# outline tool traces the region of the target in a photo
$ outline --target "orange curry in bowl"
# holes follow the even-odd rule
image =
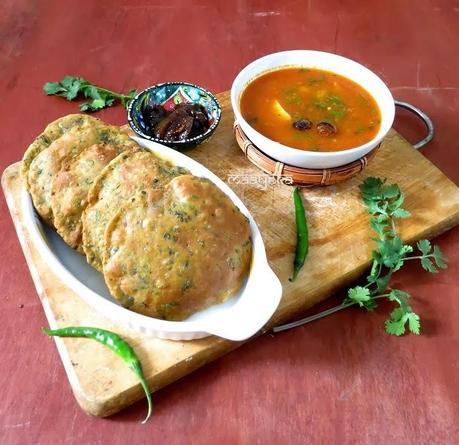
[[[314,68],[289,67],[271,71],[261,75],[250,82],[241,95],[240,104],[241,113],[247,123],[260,133],[270,139],[294,148],[310,151],[339,151],[358,147],[372,140],[379,131],[381,119],[380,111],[374,98],[359,84],[339,74]]]

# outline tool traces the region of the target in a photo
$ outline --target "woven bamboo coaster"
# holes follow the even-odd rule
[[[308,169],[285,164],[270,157],[264,153],[251,142],[239,126],[236,121],[234,127],[234,131],[237,143],[249,160],[251,162],[266,173],[273,176],[278,180],[286,184],[303,187],[312,186],[323,186],[335,184],[348,179],[360,172],[366,167],[368,163],[375,155],[380,145],[365,156],[351,163],[338,167],[326,169]]]

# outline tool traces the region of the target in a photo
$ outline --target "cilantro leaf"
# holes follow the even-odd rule
[[[420,258],[421,262],[421,266],[427,271],[431,273],[437,273],[439,269],[443,269],[447,268],[447,259],[437,245],[432,247],[431,242],[425,239],[418,242],[417,245],[418,249],[422,252],[422,256],[413,258]]]
[[[386,267],[391,268],[395,268],[399,269],[402,265],[403,253],[403,244],[401,239],[396,235],[393,239],[384,239],[377,242],[380,254],[382,258],[382,262]]]
[[[431,249],[431,242],[426,239],[422,240],[420,240],[417,244],[418,249],[422,252],[423,255],[427,255],[430,253]]]
[[[91,110],[98,110],[104,108],[106,105],[106,101],[103,99],[99,98],[93,100],[90,105],[91,105]]]
[[[354,287],[348,290],[348,300],[356,302],[363,306],[362,302],[363,303],[370,300],[370,293],[369,289],[359,286]]]
[[[67,89],[67,92],[66,96],[67,100],[71,101],[75,99],[77,97],[80,90],[85,82],[83,79],[75,78],[69,85]]]
[[[44,93],[47,95],[56,95],[66,90],[65,89],[59,82],[48,82],[44,84],[43,89]]]
[[[416,335],[420,335],[420,328],[421,328],[420,324],[420,320],[419,316],[415,313],[414,312],[410,312],[406,314],[408,321],[410,332]]]
[[[397,208],[392,212],[392,216],[396,218],[407,218],[411,216],[411,213],[408,211],[402,208]]]
[[[390,315],[390,319],[386,320],[385,323],[386,332],[392,335],[399,336],[405,334],[405,326],[406,320],[404,319],[405,313],[401,308],[397,308],[392,311]]]
[[[369,200],[376,199],[380,198],[380,192],[384,182],[379,178],[371,177],[367,177],[364,181],[360,186],[361,195],[365,203]]]
[[[91,104],[87,102],[85,103],[80,104],[80,110],[84,112],[91,111],[92,111],[91,106]]]
[[[360,307],[364,307],[368,310],[373,310],[376,306],[376,304],[372,298],[369,289],[360,286],[356,286],[349,289],[348,292],[347,297],[345,301],[347,303],[353,302],[359,304]]]
[[[425,270],[431,273],[438,273],[438,269],[436,267],[430,259],[426,257],[422,257],[421,260],[421,265],[423,268]]]
[[[403,312],[407,312],[411,311],[411,307],[408,304],[408,299],[410,298],[410,294],[406,292],[396,289],[392,289],[388,296],[389,301],[394,301],[398,303],[400,307],[400,308]]]
[[[85,98],[91,98],[96,99],[100,98],[100,95],[98,90],[95,86],[91,85],[86,85],[82,90],[82,92]]]
[[[399,210],[403,210],[404,211],[401,207],[405,199],[403,194],[399,188],[399,190],[398,195],[393,199],[391,201],[389,207],[390,207],[390,211],[392,214],[392,215]]]
[[[65,89],[69,89],[73,83],[77,80],[79,80],[79,78],[72,76],[67,75],[67,76],[64,77],[61,82],[60,82]]]
[[[448,265],[448,263],[447,259],[442,252],[439,247],[435,245],[433,249],[433,255],[436,265],[441,269],[446,269]]]
[[[369,213],[374,214],[378,214],[386,215],[387,205],[386,203],[382,203],[377,201],[373,201],[369,200],[367,203],[367,209]]]
[[[404,334],[405,332],[405,323],[401,320],[386,320],[385,323],[385,328],[387,333],[393,335],[400,336]]]
[[[395,198],[399,199],[401,194],[399,187],[395,184],[392,184],[381,188],[381,195],[383,199],[391,199]]]
[[[390,279],[392,274],[390,273],[389,272],[386,276],[378,278],[376,281],[376,284],[378,293],[383,293],[387,288],[389,284]]]
[[[404,244],[402,247],[401,251],[403,254],[412,253],[414,249],[413,248],[413,247],[407,244]]]
[[[370,221],[370,226],[377,234],[380,238],[385,238],[385,236],[387,229],[387,223],[384,221],[380,221],[376,218],[372,218]]]

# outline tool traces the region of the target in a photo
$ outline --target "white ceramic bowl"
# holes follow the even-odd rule
[[[120,306],[111,296],[100,273],[87,264],[86,259],[68,246],[53,229],[41,223],[35,212],[28,192],[24,189],[22,193],[22,204],[26,227],[34,243],[49,266],[75,293],[96,310],[115,322],[148,335],[173,340],[189,340],[214,335],[237,341],[244,340],[256,334],[269,320],[276,310],[282,295],[282,285],[268,264],[264,244],[256,223],[243,203],[237,196],[224,182],[202,165],[181,153],[160,144],[135,137],[134,140],[160,157],[190,170],[194,175],[208,178],[226,194],[249,220],[253,245],[253,252],[251,269],[245,284],[238,294],[226,302],[196,313],[184,321],[167,321],[153,318],[133,312]]]
[[[262,151],[273,158],[287,164],[299,167],[315,169],[330,168],[345,165],[362,157],[375,148],[383,139],[391,127],[394,119],[395,107],[393,98],[388,88],[378,76],[368,69],[357,62],[335,54],[308,50],[295,50],[271,54],[256,60],[245,67],[236,77],[231,87],[231,101],[236,120],[249,139]],[[251,127],[243,118],[240,111],[240,100],[241,94],[250,81],[268,71],[290,66],[295,66],[321,69],[334,72],[350,79],[361,85],[371,94],[378,104],[381,114],[381,124],[379,132],[371,141],[355,148],[333,152],[315,152],[296,149],[276,142],[264,136]]]

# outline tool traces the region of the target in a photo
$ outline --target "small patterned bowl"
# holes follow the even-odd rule
[[[149,87],[137,94],[128,107],[128,122],[133,131],[141,138],[156,142],[177,149],[185,149],[194,147],[210,137],[217,127],[221,118],[221,108],[219,103],[213,94],[201,87],[197,85],[185,82],[166,82]],[[210,126],[207,131],[200,135],[180,141],[170,141],[157,138],[147,134],[142,111],[146,105],[161,105],[167,110],[172,110],[178,104],[184,102],[201,104],[207,111],[210,122]]]

